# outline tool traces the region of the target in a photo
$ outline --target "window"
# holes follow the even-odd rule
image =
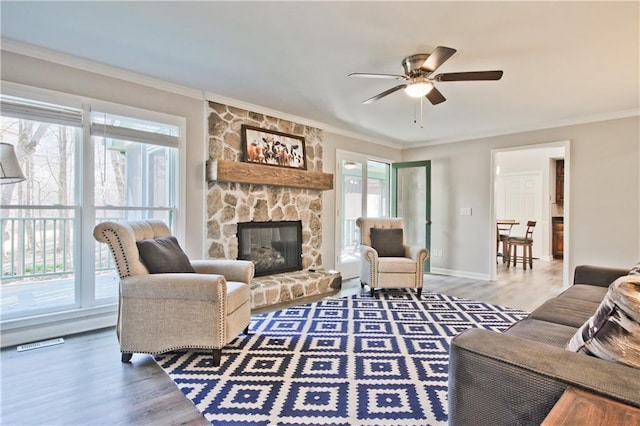
[[[91,112],[91,131],[94,155],[94,194],[96,218],[94,222],[144,219],[153,218],[162,219],[171,226],[176,209],[176,179],[178,144],[177,127],[143,120],[138,120],[101,112]],[[96,279],[95,295],[97,300],[110,299],[117,295],[118,277],[106,245],[93,241],[97,258],[95,275]]]
[[[175,119],[168,122],[149,120],[150,112],[140,112],[144,119],[137,117],[131,110],[121,115],[92,110],[93,105],[80,105],[76,107],[2,95],[0,99],[0,140],[15,146],[19,162],[27,180],[20,183],[1,186],[0,231],[2,281],[0,287],[1,321],[21,319],[73,310],[81,311],[116,303],[118,292],[117,274],[106,245],[95,242],[91,232],[96,223],[106,220],[123,220],[145,218],[160,218],[172,225],[175,219],[177,202],[177,164],[180,128]]]

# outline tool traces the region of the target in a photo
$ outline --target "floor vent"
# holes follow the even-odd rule
[[[27,344],[18,346],[17,349],[18,352],[30,350],[37,349],[49,346],[57,345],[65,343],[63,337],[54,339]]]

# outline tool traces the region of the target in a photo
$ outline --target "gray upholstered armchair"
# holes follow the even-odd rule
[[[360,273],[360,280],[363,288],[365,284],[370,286],[372,297],[376,288],[415,288],[419,298],[422,291],[424,276],[424,264],[428,257],[429,253],[425,248],[407,245],[403,218],[371,218],[361,217],[356,220],[356,224],[360,229],[361,258]]]
[[[116,330],[122,355],[122,362],[129,362],[133,353],[148,353],[153,354],[182,349],[212,349],[214,366],[220,366],[222,348],[243,331],[247,331],[250,320],[250,281],[254,275],[253,262],[236,260],[208,260],[190,261],[179,247],[166,224],[158,219],[125,222],[104,222],[95,227],[94,236],[97,241],[107,243],[115,260],[120,278],[120,289],[117,326]],[[149,273],[151,268],[155,272],[161,272],[178,258],[184,259],[183,267],[188,271],[177,273]],[[169,251],[163,245],[160,252],[154,252],[159,242],[171,246]],[[151,244],[150,252],[145,244]],[[153,267],[151,261],[159,261]]]

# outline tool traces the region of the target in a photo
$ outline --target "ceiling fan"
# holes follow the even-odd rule
[[[402,89],[410,96],[416,98],[426,97],[434,106],[447,100],[434,85],[435,82],[466,81],[500,80],[503,74],[503,70],[443,73],[432,76],[435,71],[439,67],[455,53],[456,49],[442,46],[438,46],[431,54],[415,54],[402,59],[405,75],[368,73],[352,73],[348,76],[357,77],[405,80],[405,82],[378,94],[364,101],[363,104],[369,104]]]

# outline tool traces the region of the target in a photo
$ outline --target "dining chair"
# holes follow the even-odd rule
[[[536,221],[527,221],[527,229],[524,237],[508,237],[508,244],[509,256],[507,260],[507,267],[512,259],[513,263],[514,267],[518,261],[522,262],[524,271],[525,270],[528,262],[530,268],[533,268],[533,258],[532,254],[533,236],[534,229],[536,225]],[[517,256],[517,247],[523,247],[523,253],[521,257]]]

